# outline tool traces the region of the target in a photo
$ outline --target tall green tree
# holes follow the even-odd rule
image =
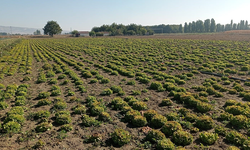
[[[212,17],[211,21],[210,32],[216,32],[216,24],[214,19]]]
[[[233,20],[231,20],[230,29],[231,30],[233,30]]]
[[[210,19],[206,19],[204,22],[205,32],[210,32]]]
[[[237,30],[237,24],[235,22],[233,25],[233,30]]]
[[[196,25],[195,21],[192,21],[192,31],[193,33],[196,32]]]
[[[44,31],[45,36],[46,35],[50,35],[52,38],[54,34],[60,34],[62,31],[61,27],[59,25],[56,21],[48,21],[46,25],[45,25],[43,29]]]
[[[246,19],[245,24],[245,30],[248,30],[248,21]]]
[[[187,22],[185,22],[184,27],[184,33],[188,33],[188,27]]]
[[[189,22],[188,27],[189,29],[188,30],[191,34],[192,32],[192,24],[193,23]]]
[[[76,30],[74,30],[71,32],[72,36],[76,36],[79,32]]]
[[[179,31],[178,29],[179,33],[183,33],[183,28],[181,23],[179,26]]]
[[[202,33],[203,31],[204,33],[204,24],[202,20],[197,20],[196,23],[196,32]]]

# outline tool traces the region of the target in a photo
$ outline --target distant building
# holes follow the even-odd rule
[[[79,31],[79,35],[80,37],[84,37],[89,36],[89,31]]]
[[[109,36],[109,32],[102,32],[103,34],[103,36]]]

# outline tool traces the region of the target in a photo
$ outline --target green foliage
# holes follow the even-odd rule
[[[111,134],[111,138],[115,145],[122,146],[130,142],[131,138],[131,136],[129,132],[123,129],[115,129],[115,131]]]
[[[159,114],[157,114],[153,116],[150,122],[150,125],[155,128],[160,128],[167,122],[167,118],[166,117]]]
[[[112,119],[109,113],[105,112],[101,112],[99,115],[98,119],[102,121],[103,121],[107,122],[112,120]]]
[[[68,132],[73,130],[73,126],[70,124],[64,124],[66,125],[62,125],[60,128],[60,130],[63,130]]]
[[[139,111],[142,110],[148,109],[147,108],[147,104],[141,101],[136,101],[135,103],[134,101],[132,108]]]
[[[62,114],[57,116],[56,117],[55,123],[56,121],[56,123],[61,125],[66,124],[72,123],[70,122],[72,121],[70,115],[66,114]]]
[[[77,104],[77,105],[73,107],[73,110],[75,114],[85,114],[87,110],[85,106],[80,104]]]
[[[211,145],[215,143],[217,140],[219,138],[217,133],[203,132],[202,131],[199,135],[199,137],[202,143],[205,144]]]
[[[155,110],[150,109],[144,112],[144,116],[145,116],[148,122],[150,122],[154,116],[158,114]]]
[[[150,130],[146,136],[146,139],[150,141],[155,143],[160,140],[162,140],[166,138],[164,134],[160,131],[158,130],[153,129],[151,130]]]
[[[4,101],[1,101],[0,104],[0,110],[4,110],[4,109],[8,108],[8,104]]]
[[[175,145],[172,143],[170,139],[163,139],[158,141],[156,146],[157,150],[171,150],[175,149]]]
[[[113,94],[113,91],[109,88],[104,89],[101,93],[101,95],[109,95]]]
[[[102,84],[106,84],[110,82],[111,81],[107,78],[102,78],[100,82]]]
[[[212,129],[214,125],[214,122],[212,118],[208,116],[200,116],[202,117],[198,117],[196,122],[196,126],[200,129],[207,130]]]
[[[233,130],[229,132],[226,134],[226,140],[231,143],[239,146],[243,144],[246,140],[246,137],[242,134],[236,131]]]
[[[133,125],[137,127],[141,127],[146,125],[147,123],[147,122],[146,118],[140,115],[136,115],[138,116],[134,116],[132,122]]]
[[[47,99],[40,99],[37,104],[37,106],[40,106],[49,105],[53,102],[52,101],[46,98]]]
[[[40,92],[37,98],[40,99],[42,99],[49,98],[51,94],[50,92]]]
[[[187,131],[183,131],[179,130],[177,132],[176,130],[173,134],[173,138],[172,136],[173,142],[177,145],[183,145],[183,146],[191,144],[193,141],[193,136],[189,133]]]
[[[46,25],[44,26],[43,31],[44,29],[44,34],[49,35],[50,35],[52,38],[54,34],[58,34],[62,32],[62,30],[58,23],[55,21],[48,21]]]
[[[167,121],[163,126],[161,129],[162,132],[167,136],[172,136],[175,131],[182,130],[182,127],[178,122],[174,121]]]
[[[98,122],[94,117],[89,117],[88,115],[84,114],[82,117],[82,124],[87,127],[94,126],[99,126],[100,124],[99,120]]]
[[[3,125],[3,128],[2,128],[5,133],[16,133],[20,131],[21,130],[21,126],[18,122],[12,121],[10,121]]]
[[[67,103],[63,101],[59,101],[55,103],[54,106],[55,109],[63,109],[67,108]]]
[[[212,110],[212,105],[209,104],[204,102],[198,102],[197,105],[197,109],[202,113],[204,113]]]
[[[163,99],[161,103],[162,106],[169,106],[173,105],[173,103],[170,99],[166,98],[168,99]]]
[[[50,123],[46,122],[42,122],[42,123],[36,126],[35,130],[38,132],[44,132],[50,130],[52,130],[50,129],[54,126]]]
[[[231,124],[236,128],[242,128],[246,127],[249,122],[249,121],[247,117],[243,115],[235,115],[237,116],[233,116],[230,121]]]

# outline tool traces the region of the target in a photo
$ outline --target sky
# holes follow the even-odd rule
[[[114,23],[127,25],[132,23],[139,24],[144,26],[148,25],[171,24],[180,24],[184,25],[185,22],[189,22],[214,18],[217,23],[226,24],[233,20],[235,24],[241,21],[239,20],[246,20],[250,21],[250,15],[249,11],[250,4],[250,0],[1,0],[0,5],[1,5],[0,14],[0,26],[26,27],[29,28],[43,28],[47,22],[52,20],[57,22],[63,30],[67,30],[90,31],[93,27],[105,24],[110,24]]]

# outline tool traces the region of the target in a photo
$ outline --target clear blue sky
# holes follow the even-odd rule
[[[5,26],[27,27],[34,28],[43,28],[48,21],[52,20],[57,21],[63,30],[77,30],[81,31],[90,30],[95,26],[100,26],[104,24],[121,23],[125,25],[132,23],[144,25],[173,24],[183,24],[187,22],[195,21],[199,19],[202,20],[214,18],[216,23],[229,24],[231,19],[237,23],[241,20],[248,20],[250,23],[250,0],[1,0],[0,5],[1,5],[0,12],[0,25]]]

